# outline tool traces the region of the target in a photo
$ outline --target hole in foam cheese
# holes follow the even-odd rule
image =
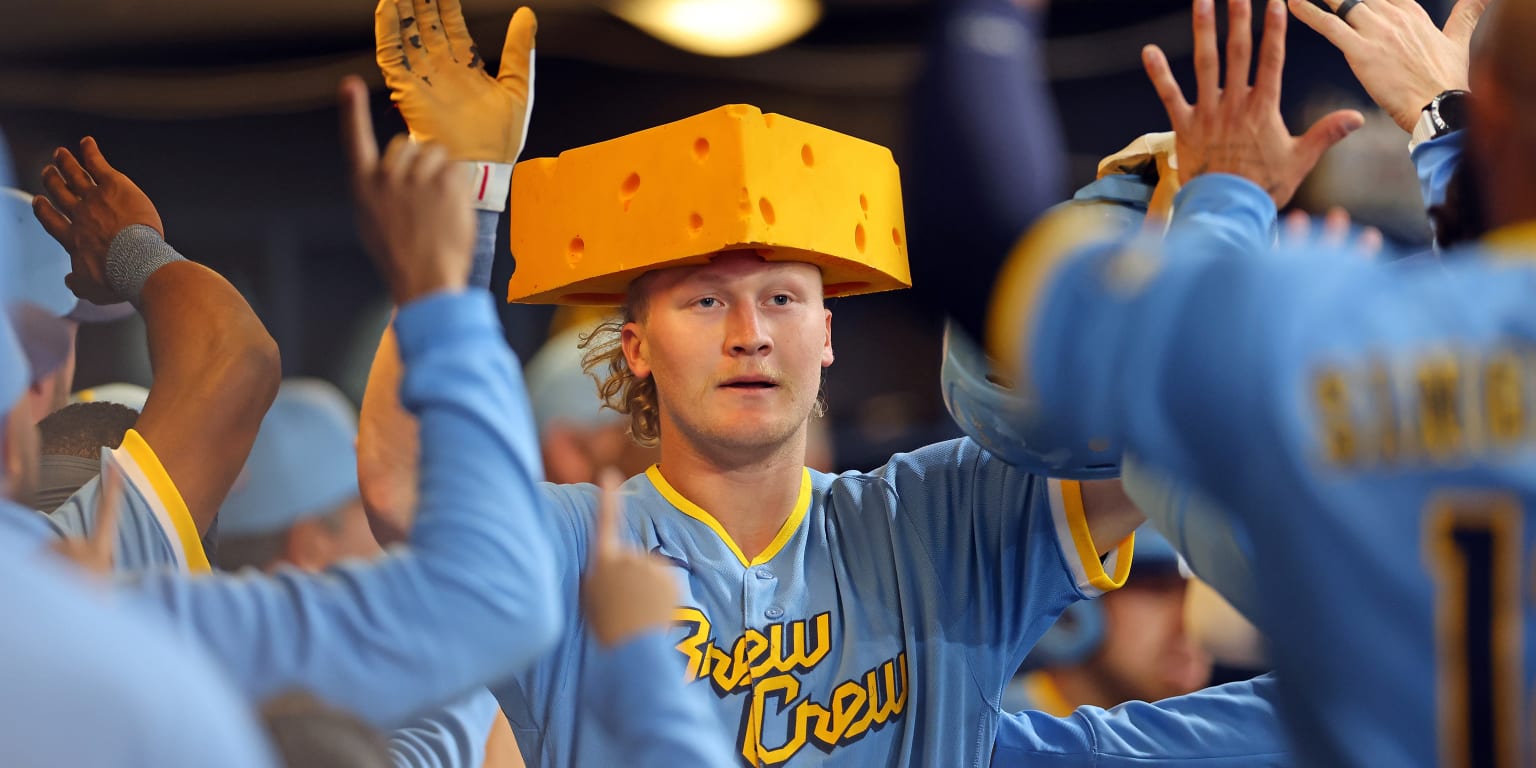
[[[887,148],[747,105],[730,105],[669,124],[516,165],[511,189],[511,246],[517,265],[508,290],[508,300],[536,303],[618,304],[631,280],[652,269],[705,263],[720,251],[750,248],[767,260],[805,261],[821,267],[828,297],[909,287],[910,278],[905,247],[898,170]],[[892,237],[866,237],[871,227]]]

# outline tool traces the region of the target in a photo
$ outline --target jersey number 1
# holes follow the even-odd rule
[[[1522,511],[1516,499],[1506,495],[1445,495],[1432,504],[1425,531],[1427,561],[1436,584],[1436,604],[1440,765],[1449,768],[1516,768],[1520,763],[1521,745],[1522,629]]]

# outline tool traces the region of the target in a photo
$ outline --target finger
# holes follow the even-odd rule
[[[1308,0],[1289,0],[1288,5],[1291,12],[1303,23],[1321,35],[1337,48],[1348,55],[1349,51],[1360,39],[1359,34],[1345,22],[1332,13],[1318,7]]]
[[[74,155],[67,149],[60,147],[53,154],[53,167],[57,170],[69,190],[78,196],[82,196],[90,189],[96,185],[96,181],[81,165]]]
[[[1194,59],[1197,83],[1196,109],[1207,109],[1216,107],[1220,94],[1220,59],[1217,42],[1214,0],[1195,0],[1193,16],[1194,44]]]
[[[1323,0],[1338,19],[1353,29],[1367,35],[1371,34],[1372,30],[1377,28],[1378,18],[1373,7],[1364,1],[1353,3],[1351,8],[1345,9],[1342,17],[1338,13],[1347,0]]]
[[[1259,64],[1254,89],[1255,97],[1260,100],[1262,107],[1279,106],[1286,54],[1287,14],[1282,0],[1270,0],[1266,3],[1264,30],[1259,57]]]
[[[1287,215],[1284,222],[1285,237],[1290,243],[1301,244],[1306,242],[1310,233],[1311,223],[1310,217],[1303,211],[1296,210]]]
[[[406,60],[406,69],[418,77],[430,76],[432,69],[425,43],[421,34],[420,20],[416,16],[413,0],[395,0],[399,34],[403,42],[402,50]]]
[[[58,210],[67,213],[73,213],[80,200],[79,196],[69,189],[69,185],[62,176],[59,168],[54,165],[49,165],[44,168],[42,175],[42,180],[44,192]]]
[[[1447,37],[1462,45],[1468,44],[1475,29],[1481,17],[1489,4],[1489,0],[1460,0],[1452,9],[1443,30]]]
[[[429,55],[444,56],[453,61],[452,52],[449,48],[447,35],[440,17],[439,7],[436,0],[411,0],[412,13],[416,19],[415,27],[422,40],[422,47]]]
[[[47,197],[40,195],[33,197],[32,206],[34,215],[48,234],[61,244],[65,244],[71,222],[63,213],[59,211]]]
[[[1143,60],[1146,71],[1167,113],[1173,128],[1176,132],[1188,121],[1192,108],[1186,100],[1179,84],[1173,75],[1166,57],[1158,46],[1148,45],[1143,50]]]
[[[473,68],[483,68],[483,63],[465,22],[460,0],[439,0],[438,15],[447,38],[448,47],[457,62]]]
[[[1327,211],[1323,224],[1323,232],[1321,240],[1324,245],[1330,247],[1343,247],[1348,240],[1350,234],[1352,222],[1351,218],[1347,211],[1341,207],[1335,206]]]
[[[1364,125],[1364,117],[1356,110],[1338,110],[1317,121],[1298,141],[1296,153],[1299,162],[1303,163],[1308,171],[1314,167],[1324,152]]]
[[[406,134],[399,134],[394,137],[386,148],[380,167],[387,181],[392,184],[401,183],[408,175],[411,165],[418,150],[418,145],[410,140]]]
[[[98,183],[111,175],[119,173],[107,161],[94,137],[88,136],[80,141],[81,158],[84,168]]]
[[[522,99],[531,106],[533,81],[535,37],[537,29],[537,20],[533,10],[521,6],[514,14],[509,24],[497,76],[498,82],[515,96]]]
[[[101,484],[97,498],[96,527],[89,540],[88,546],[100,564],[109,565],[112,561],[116,542],[123,482],[121,472],[114,462],[108,461],[103,468]]]
[[[340,113],[340,130],[345,156],[354,178],[359,178],[373,173],[379,163],[379,149],[369,109],[369,97],[366,86],[358,76],[347,76],[341,81],[338,93]]]
[[[410,74],[410,61],[406,58],[402,35],[402,27],[396,6],[396,0],[380,0],[375,10],[376,60],[388,84],[393,88]]]
[[[1228,0],[1228,23],[1227,68],[1226,89],[1236,89],[1240,93],[1247,89],[1252,56],[1252,0]]]
[[[593,556],[612,554],[619,550],[618,531],[618,519],[622,502],[619,495],[620,478],[618,472],[609,466],[599,473],[600,496],[594,530]]]
[[[1356,248],[1364,255],[1374,257],[1380,252],[1384,245],[1384,238],[1382,233],[1377,227],[1366,227],[1361,231],[1356,243]]]

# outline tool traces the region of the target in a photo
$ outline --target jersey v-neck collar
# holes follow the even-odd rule
[[[644,473],[662,497],[685,515],[698,521],[709,527],[732,552],[744,568],[748,568],[770,562],[785,546],[802,523],[810,507],[812,486],[809,468],[802,468],[802,480],[798,496],[793,510],[769,545],[753,559],[747,558],[734,540],[715,517],[681,494],[662,475],[658,465],[653,465]]]

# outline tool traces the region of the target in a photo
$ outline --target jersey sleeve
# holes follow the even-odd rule
[[[1004,681],[1013,673],[1024,654],[1072,600],[1094,596],[1123,582],[1130,565],[1130,546],[1122,546],[1101,562],[1097,544],[1090,539],[1078,482],[1049,480],[1020,471],[986,452],[968,438],[938,444],[895,457],[879,474],[894,490],[899,526],[911,532],[916,545],[912,556],[934,574],[934,587],[941,593],[942,631],[961,633],[963,643],[976,649],[973,661],[979,679]]]
[[[1203,768],[1281,768],[1295,763],[1278,715],[1276,679],[1268,675],[1248,681],[1236,682],[1153,703],[1134,701],[1108,710],[1083,706],[1065,718],[1056,718],[1036,710],[1002,715],[992,763],[995,768],[1089,766],[1093,768],[1140,768],[1199,765]]]
[[[480,768],[485,759],[487,741],[498,710],[497,702],[488,690],[482,689],[439,709],[421,716],[388,734],[389,753],[395,768]]]
[[[118,449],[102,452],[102,468],[114,463],[120,471],[123,481],[119,504],[119,532],[115,550],[114,568],[120,572],[131,572],[155,568],[169,568],[185,572],[207,573],[210,566],[194,521],[176,486],[151,447],[137,431],[129,429]],[[86,537],[95,532],[102,477],[98,474],[48,516],[65,536]]]
[[[1424,206],[1428,209],[1444,203],[1453,176],[1460,165],[1464,151],[1466,131],[1453,132],[1441,137],[1422,142],[1409,153],[1418,178]]]
[[[428,297],[401,308],[396,323],[405,370],[401,401],[419,420],[421,447],[420,501],[408,545],[377,560],[345,564],[318,575],[286,570],[273,576],[213,575],[190,579],[175,574],[151,573],[126,586],[138,600],[165,613],[184,633],[201,639],[248,697],[259,699],[298,686],[385,729],[528,665],[553,643],[564,620],[537,481],[541,467],[518,367],[503,339],[489,297],[479,290]]]
[[[583,706],[625,754],[626,764],[638,768],[661,768],[678,765],[725,768],[739,764],[730,745],[730,737],[721,729],[719,720],[709,708],[705,687],[685,685],[686,673],[681,658],[663,633],[653,631],[638,636],[615,648],[596,652],[594,663],[585,670],[582,691]]]

